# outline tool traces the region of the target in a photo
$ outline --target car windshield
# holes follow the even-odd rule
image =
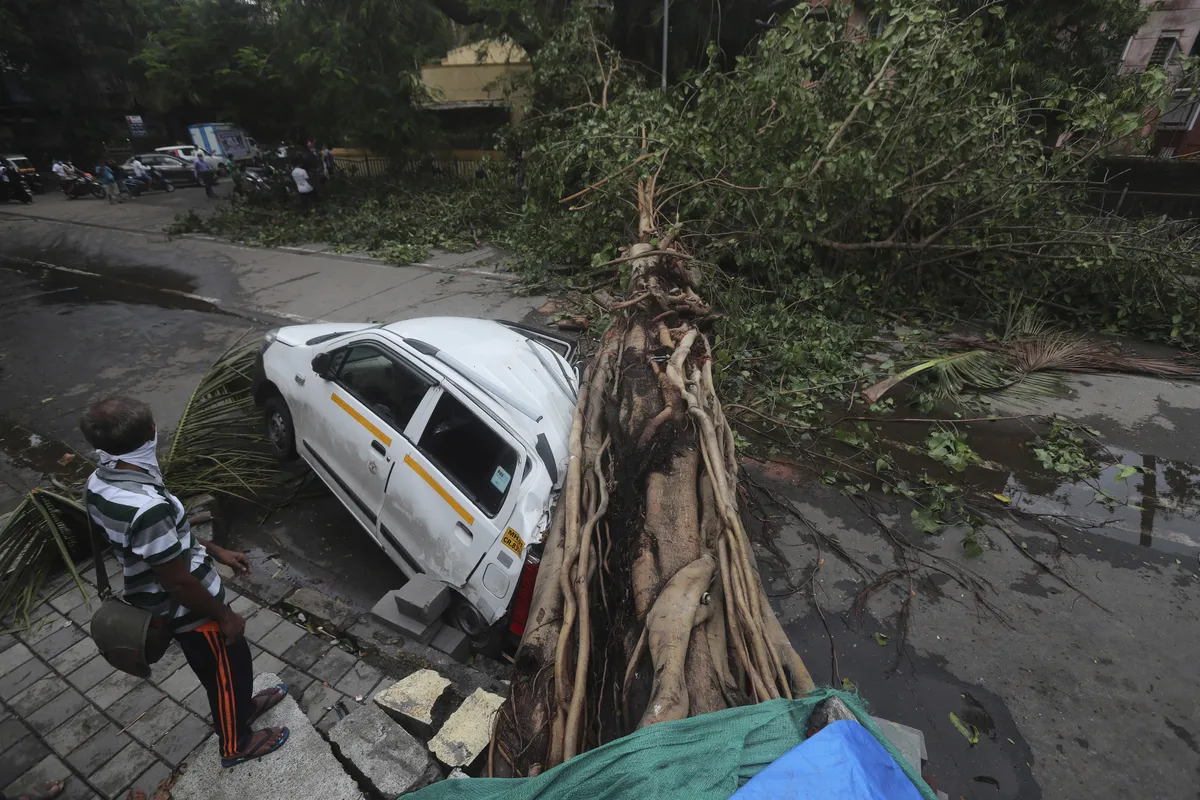
[[[33,168],[33,164],[25,157],[21,156],[15,156],[10,158],[11,163],[18,169],[29,169]]]

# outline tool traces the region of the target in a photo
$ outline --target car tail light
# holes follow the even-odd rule
[[[540,564],[540,558],[529,553],[526,557],[519,580],[514,599],[509,630],[517,636],[523,636],[528,618]]]

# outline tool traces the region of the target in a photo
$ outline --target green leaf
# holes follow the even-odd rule
[[[1134,466],[1124,465],[1122,467],[1114,478],[1116,482],[1124,482],[1130,477],[1139,473],[1139,468]]]
[[[874,637],[876,643],[881,646],[887,646],[889,640],[889,636],[880,632],[875,632]]]
[[[967,739],[971,746],[977,745],[979,741],[979,731],[977,727],[973,725],[968,726],[963,723],[955,713],[949,712],[949,719],[956,729],[961,734]]]

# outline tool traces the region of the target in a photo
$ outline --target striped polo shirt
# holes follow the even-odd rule
[[[100,466],[90,477],[86,486],[86,505],[93,522],[105,532],[123,569],[124,581],[123,599],[130,604],[151,611],[155,616],[171,618],[174,632],[184,632],[203,624],[207,618],[175,603],[157,581],[153,568],[182,556],[187,558],[190,572],[212,596],[224,603],[224,590],[213,561],[204,548],[192,535],[183,505],[155,478],[145,473]]]

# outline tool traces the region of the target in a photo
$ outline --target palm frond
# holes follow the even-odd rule
[[[261,428],[261,419],[252,394],[252,380],[258,341],[242,337],[221,355],[204,375],[185,407],[171,445],[163,461],[164,480],[171,491],[184,498],[204,493],[221,494],[259,503],[280,490],[285,479],[266,447]]]
[[[12,612],[16,621],[27,627],[30,613],[47,578],[65,564],[70,575],[80,590],[86,594],[84,585],[75,566],[75,559],[90,551],[85,513],[81,504],[69,498],[41,489],[31,491],[0,527],[0,619]]]

